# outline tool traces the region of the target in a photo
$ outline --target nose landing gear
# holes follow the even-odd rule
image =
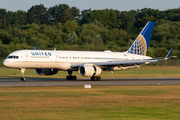
[[[20,77],[21,81],[26,81],[26,78],[24,76],[25,68],[22,68],[18,70],[22,71],[21,72],[21,79]]]

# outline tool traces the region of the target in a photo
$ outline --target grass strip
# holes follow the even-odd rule
[[[160,86],[92,86],[92,89],[84,89],[83,86],[65,87],[6,87],[8,88],[0,87],[0,118],[4,120],[9,119],[76,119],[80,120],[89,119],[99,119],[103,120],[116,119],[121,119],[128,120],[126,119],[140,120],[138,119],[159,120],[164,119],[171,120],[175,120],[180,118],[180,94],[180,85],[164,86],[158,85]]]

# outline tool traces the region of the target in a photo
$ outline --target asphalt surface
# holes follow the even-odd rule
[[[141,79],[137,78],[130,79],[132,78],[122,79],[103,79],[100,81],[91,81],[88,79],[79,79],[75,81],[67,80],[60,78],[61,79],[55,78],[27,78],[27,80],[25,81],[21,81],[20,79],[12,78],[4,79],[6,78],[1,78],[0,81],[0,87],[13,87],[22,86],[20,87],[27,86],[82,86],[86,85],[97,86],[123,86],[140,85],[180,85],[180,78],[139,78]]]

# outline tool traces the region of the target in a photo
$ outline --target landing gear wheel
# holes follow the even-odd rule
[[[73,80],[76,80],[78,78],[75,76],[71,76]]]
[[[72,75],[72,72],[74,71],[68,71],[68,74],[70,75],[66,76],[66,80],[76,80],[77,78],[77,77]]]
[[[92,78],[91,76],[91,81],[100,81],[101,79],[101,77],[99,76],[93,76]]]
[[[75,76],[68,76],[67,75],[66,80],[76,80],[78,78]]]
[[[99,75],[97,78],[98,81],[101,81],[101,77]]]
[[[94,77],[91,77],[91,81],[94,81]]]
[[[94,80],[97,81],[97,77],[95,75]]]
[[[70,80],[70,76],[66,76],[66,80]]]
[[[25,77],[21,77],[21,81],[26,81],[26,78]]]

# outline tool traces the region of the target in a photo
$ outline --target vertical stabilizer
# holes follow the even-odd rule
[[[155,22],[148,22],[141,32],[136,39],[127,52],[133,54],[142,55],[146,55],[148,47],[151,37],[152,33],[154,28]]]

